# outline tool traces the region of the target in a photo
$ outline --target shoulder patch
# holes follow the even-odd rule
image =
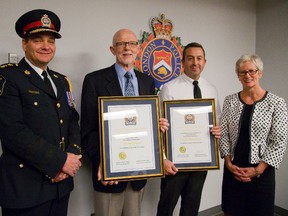
[[[4,76],[0,75],[0,97],[2,95],[4,91],[4,87],[6,82],[6,78],[5,80]]]
[[[11,67],[9,68],[14,67],[18,67],[18,64],[6,63],[7,64],[2,64],[0,67],[1,68],[8,68]]]

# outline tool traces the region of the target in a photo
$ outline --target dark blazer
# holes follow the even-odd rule
[[[121,89],[114,64],[112,66],[104,69],[87,74],[84,80],[82,92],[81,107],[81,124],[80,122],[81,130],[82,146],[91,160],[93,168],[92,170],[93,186],[96,191],[111,193],[121,192],[124,191],[127,185],[127,182],[119,182],[118,185],[110,185],[104,186],[101,182],[97,180],[97,175],[100,159],[99,129],[98,96],[123,96]],[[155,91],[154,79],[140,72],[135,70],[136,76],[138,81],[139,91],[139,95],[153,95]],[[146,180],[131,181],[132,188],[135,190],[139,190],[143,188],[146,184]]]
[[[0,206],[7,208],[26,208],[35,206],[44,202],[68,195],[73,190],[73,179],[69,178],[59,183],[52,183],[50,178],[54,178],[62,168],[66,160],[67,156],[66,152],[71,152],[77,154],[81,152],[80,143],[80,130],[78,124],[79,116],[73,106],[69,106],[66,100],[66,93],[70,91],[68,82],[64,76],[48,69],[48,72],[56,85],[58,97],[47,92],[49,92],[40,76],[34,71],[23,58],[19,64],[8,64],[0,66],[0,136],[3,153],[0,159]],[[60,145],[61,140],[65,142],[65,145]]]

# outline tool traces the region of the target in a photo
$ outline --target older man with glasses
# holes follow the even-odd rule
[[[101,182],[102,177],[100,165],[99,117],[98,108],[98,97],[103,96],[128,96],[153,95],[155,91],[154,79],[134,69],[134,64],[139,48],[137,36],[131,30],[125,29],[121,29],[115,33],[110,50],[116,58],[116,63],[109,67],[87,74],[84,80],[82,92],[81,111],[81,125],[82,145],[92,162],[93,168],[93,184],[95,192],[95,216],[140,216],[142,198],[146,180],[129,181],[121,182],[115,181]],[[161,130],[167,129],[167,123],[164,119],[160,120]]]

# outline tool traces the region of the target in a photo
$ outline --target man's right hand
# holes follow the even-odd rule
[[[166,174],[167,175],[175,175],[178,171],[178,170],[174,164],[174,163],[167,159],[165,159],[164,162],[164,166]]]
[[[51,179],[51,181],[52,183],[56,183],[64,180],[68,178],[69,176],[69,175],[61,171],[61,172],[58,173],[55,177],[56,178]]]
[[[82,157],[82,155],[76,155],[72,153],[67,153],[67,158],[65,163],[62,169],[62,171],[70,176],[74,176],[77,172],[81,166],[82,165],[80,160]]]
[[[113,185],[113,184],[117,185],[118,183],[118,181],[102,181],[102,183],[104,186],[109,185]],[[97,177],[98,181],[101,181],[102,179],[101,165],[100,164],[98,168]]]

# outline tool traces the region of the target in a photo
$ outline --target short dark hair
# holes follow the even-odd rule
[[[202,49],[204,54],[204,58],[206,59],[206,56],[205,51],[202,45],[196,42],[192,42],[192,43],[187,44],[184,49],[183,51],[183,55],[182,59],[184,60],[185,58],[186,50],[189,48],[194,48],[192,47],[197,48],[201,48]]]

